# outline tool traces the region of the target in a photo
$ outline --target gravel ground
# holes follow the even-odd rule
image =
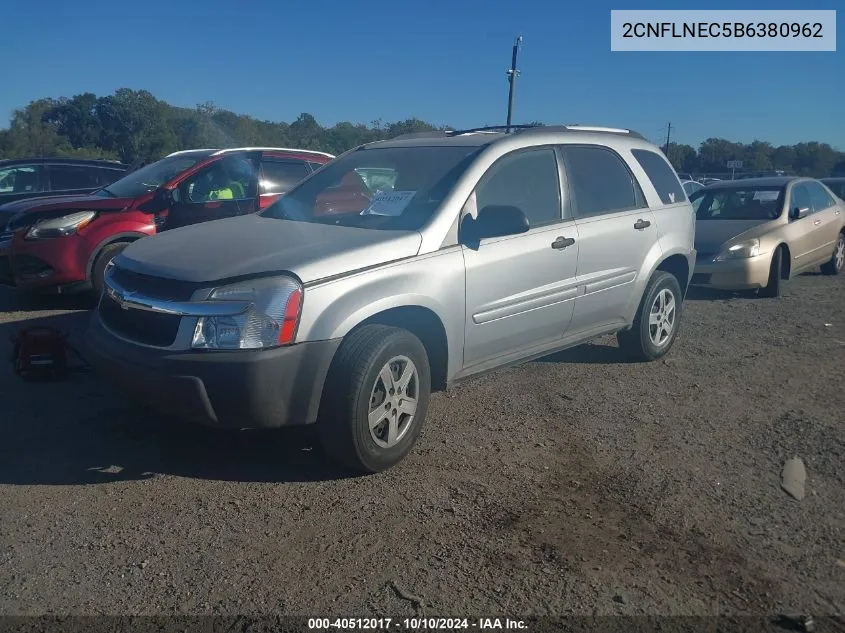
[[[80,374],[61,384],[26,384],[3,362],[0,374],[0,614],[220,614],[377,615],[710,614],[845,613],[845,422],[841,370],[845,355],[845,280],[806,274],[790,283],[780,301],[698,291],[687,301],[680,338],[666,360],[646,365],[621,363],[612,338],[481,378],[433,398],[426,427],[415,451],[396,468],[376,476],[352,478],[328,463],[303,431],[222,433],[163,420],[129,405],[93,375]],[[87,321],[84,303],[59,298],[26,301],[3,289],[0,293],[0,348],[17,327],[47,318],[79,334]],[[807,496],[799,502],[780,489],[781,466],[796,455],[807,467]]]

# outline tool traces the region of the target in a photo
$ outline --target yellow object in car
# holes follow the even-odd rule
[[[229,188],[222,189],[216,190],[209,192],[209,200],[229,200],[234,199],[233,191]]]

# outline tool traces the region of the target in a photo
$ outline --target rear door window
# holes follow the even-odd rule
[[[125,172],[116,169],[104,168],[100,168],[99,173],[100,185],[107,185],[117,180],[123,176]]]
[[[291,160],[280,160],[264,159],[262,163],[262,177],[259,190],[263,194],[270,194],[285,193],[311,173],[311,169],[305,161]]]
[[[835,204],[835,201],[819,183],[810,181],[810,182],[805,183],[810,193],[810,198],[812,202],[812,207],[815,212],[826,210]]]
[[[49,165],[50,183],[50,190],[57,191],[81,189],[93,189],[100,186],[98,171],[100,170],[93,167],[70,165]]]
[[[598,146],[565,145],[561,147],[565,160],[567,178],[574,210],[578,216],[583,217],[612,213],[646,207],[641,190],[633,175],[621,157],[611,150]]]
[[[25,193],[42,191],[46,180],[43,176],[43,167],[39,165],[19,165],[0,170],[0,195],[5,194]]]
[[[657,192],[663,204],[671,204],[683,201],[686,197],[685,193],[675,172],[669,163],[664,157],[653,151],[636,149],[631,153],[643,169]]]

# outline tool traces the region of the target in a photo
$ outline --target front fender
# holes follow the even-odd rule
[[[460,248],[452,248],[321,283],[306,286],[303,303],[303,310],[297,334],[297,342],[343,338],[359,324],[387,310],[405,307],[419,307],[429,310],[440,319],[445,331],[448,345],[449,376],[458,371],[457,367],[462,361],[465,310],[464,263]]]

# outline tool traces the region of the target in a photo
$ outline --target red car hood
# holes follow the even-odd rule
[[[0,212],[6,217],[10,217],[6,214],[17,214],[23,212],[46,211],[58,209],[79,210],[121,210],[127,208],[134,202],[134,198],[119,198],[85,195],[65,195],[63,196],[46,196],[15,201],[0,205]]]

